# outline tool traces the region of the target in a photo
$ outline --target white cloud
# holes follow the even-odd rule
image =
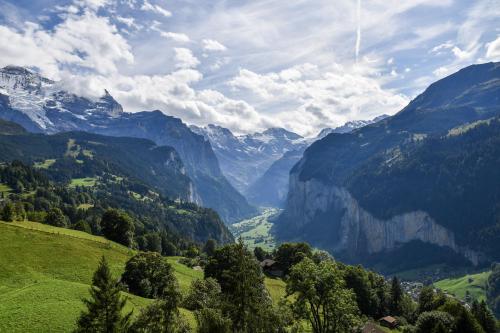
[[[125,17],[117,16],[116,19],[119,22],[125,25],[130,28],[137,30],[139,30],[143,28],[141,24],[136,23],[136,20],[132,17]]]
[[[379,114],[397,112],[414,95],[439,78],[472,63],[499,59],[498,21],[500,7],[497,0],[480,0],[469,3],[449,0],[384,0],[362,1],[362,11],[357,9],[360,1],[345,0],[275,1],[233,1],[215,0],[211,2],[145,0],[69,0],[56,11],[49,9],[43,12],[43,23],[39,12],[27,16],[24,9],[9,8],[0,0],[0,15],[3,19],[0,29],[0,65],[12,64],[39,67],[47,76],[64,78],[64,84],[81,94],[100,95],[106,87],[128,111],[159,109],[195,124],[217,123],[237,131],[249,131],[271,126],[284,126],[304,134],[315,133],[323,126],[334,126],[353,119],[366,119]],[[39,18],[39,24],[25,23]]]
[[[486,57],[491,60],[500,60],[500,36],[493,41],[485,45],[487,50],[486,53]]]
[[[408,99],[404,96],[382,88],[378,80],[370,75],[371,70],[366,68],[346,68],[337,64],[332,65],[325,71],[319,70],[317,66],[309,64],[295,66],[279,73],[273,72],[262,75],[243,68],[237,77],[230,81],[230,86],[237,91],[244,90],[252,93],[256,105],[263,109],[272,107],[275,111],[273,115],[274,119],[286,127],[306,135],[316,133],[318,128],[330,126],[337,126],[349,120],[356,119],[369,118],[384,113],[394,113],[398,111],[408,103]]]
[[[207,51],[225,51],[227,50],[226,46],[215,40],[209,39],[205,39],[201,42],[203,42],[203,48]]]
[[[98,73],[109,74],[117,71],[117,64],[121,62],[133,63],[134,57],[127,42],[118,32],[115,26],[110,23],[108,18],[100,17],[91,11],[87,11],[80,15],[68,15],[64,21],[54,27],[53,31],[47,31],[37,24],[27,22],[21,31],[0,26],[0,54],[0,64],[5,65],[12,64],[24,66],[36,66],[45,74],[55,78],[59,76],[61,67],[69,65],[86,68]]]
[[[195,57],[190,49],[184,48],[174,48],[175,54],[175,58],[177,63],[176,66],[178,68],[192,68],[197,67],[200,63],[200,61]]]
[[[96,10],[100,8],[110,4],[111,2],[111,0],[75,0],[74,3],[79,6],[82,7],[86,8],[90,8],[94,10]]]
[[[164,8],[158,5],[151,4],[148,0],[144,0],[144,2],[142,6],[141,5],[141,10],[153,12],[157,14],[162,15],[167,18],[172,16],[172,13]]]
[[[168,32],[161,31],[160,34],[161,36],[179,43],[187,43],[191,41],[189,37],[185,34],[182,33]]]

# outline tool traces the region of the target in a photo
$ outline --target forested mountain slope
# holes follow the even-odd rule
[[[21,67],[8,66],[0,70],[0,118],[18,123],[30,132],[41,133],[54,133],[70,131],[83,131],[121,137],[135,137],[149,139],[160,145],[168,145],[176,150],[184,164],[187,173],[193,182],[193,191],[204,206],[216,209],[226,222],[231,222],[253,214],[256,210],[248,204],[243,196],[230,185],[221,172],[217,159],[209,143],[203,137],[192,132],[181,120],[167,115],[159,111],[132,113],[126,113],[118,102],[106,91],[101,98],[95,99],[79,96],[62,89],[58,83],[47,79],[34,72]]]
[[[498,185],[500,181],[498,144],[500,129],[497,117],[500,113],[500,63],[490,63],[468,67],[432,85],[400,112],[394,116],[346,134],[331,134],[309,147],[301,160],[292,170],[290,187],[285,211],[280,218],[276,232],[284,239],[305,239],[321,247],[343,254],[351,260],[359,261],[375,254],[389,252],[397,247],[402,254],[406,243],[410,252],[415,252],[414,242],[447,249],[460,254],[476,264],[482,261],[498,260],[497,239],[491,228],[498,228],[500,194]],[[388,260],[389,255],[379,255],[377,261]]]
[[[33,218],[43,223],[50,209],[57,208],[62,211],[67,226],[72,228],[81,225],[89,225],[91,232],[100,234],[99,220],[105,209],[112,208],[124,210],[131,215],[136,224],[135,234],[140,246],[144,238],[161,236],[161,232],[166,232],[168,241],[187,247],[189,242],[204,242],[210,238],[214,239],[221,243],[231,242],[233,238],[214,210],[199,207],[194,202],[191,181],[185,174],[182,162],[172,148],[156,146],[153,142],[144,139],[107,137],[99,135],[77,132],[69,132],[50,136],[34,134],[0,136],[0,161],[8,163],[0,167],[1,175],[0,182],[10,190],[4,197],[1,207],[11,202]]]

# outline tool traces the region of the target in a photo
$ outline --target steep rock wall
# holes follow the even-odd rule
[[[443,247],[447,247],[464,256],[474,264],[478,264],[479,258],[475,252],[457,245],[453,232],[438,224],[433,218],[423,211],[415,211],[397,215],[387,220],[378,219],[362,208],[359,204],[345,188],[324,184],[315,179],[300,181],[295,173],[290,176],[290,190],[284,217],[288,227],[298,230],[306,230],[309,225],[314,224],[320,214],[322,214],[322,224],[327,223],[330,227],[338,229],[330,233],[324,233],[323,243],[328,243],[330,248],[335,252],[346,251],[350,256],[354,257],[362,253],[372,254],[395,248],[399,244],[406,243],[416,240]]]

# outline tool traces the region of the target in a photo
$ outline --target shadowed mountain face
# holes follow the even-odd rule
[[[132,214],[141,232],[148,230],[166,230],[179,239],[203,243],[212,238],[221,244],[235,242],[227,227],[213,210],[200,207],[194,204],[192,180],[186,175],[186,170],[176,151],[169,146],[159,146],[150,140],[127,137],[113,137],[83,132],[67,132],[48,135],[24,132],[4,134],[0,134],[0,163],[4,168],[6,163],[24,163],[30,172],[40,172],[41,177],[52,183],[40,186],[35,175],[25,178],[24,184],[15,179],[22,173],[18,170],[15,177],[4,175],[3,181],[19,183],[17,190],[24,191],[23,195],[16,194],[16,198],[28,198],[32,195],[34,206],[41,210],[46,209],[44,205],[53,202],[61,205],[68,216],[74,220],[82,218],[86,214],[78,210],[74,198],[70,193],[75,190],[92,203],[92,209],[99,211],[111,207],[118,207]],[[15,128],[20,125],[1,121],[0,128]],[[62,190],[66,195],[62,200],[56,193]],[[42,194],[47,191],[52,194],[48,199]],[[81,180],[88,180],[87,184]]]
[[[288,181],[289,173],[294,164],[301,158],[304,151],[311,143],[331,133],[345,133],[383,119],[388,115],[382,115],[372,120],[362,121],[352,121],[336,128],[325,128],[314,138],[305,138],[297,134],[281,128],[271,128],[263,132],[236,136],[228,129],[214,125],[203,127],[190,126],[193,131],[202,135],[208,140],[213,148],[221,166],[221,170],[231,183],[246,196],[250,203],[260,206],[282,207],[284,203],[288,189]]]
[[[61,89],[57,84],[23,68],[10,66],[0,70],[0,118],[18,123],[31,132],[44,133],[53,133],[76,130],[115,136],[125,136],[149,139],[160,145],[167,145],[173,147],[182,159],[188,175],[193,181],[193,197],[196,203],[215,209],[226,222],[233,222],[253,214],[256,210],[249,205],[244,197],[230,185],[221,172],[215,155],[209,143],[201,136],[194,133],[179,119],[164,115],[161,111],[133,113],[125,113],[122,108],[107,91],[101,99],[93,100],[72,94]]]
[[[261,176],[246,190],[245,194],[248,200],[253,204],[261,206],[283,207],[286,201],[289,185],[289,177],[290,171],[297,162],[301,159],[306,148],[314,142],[323,138],[331,133],[348,133],[354,130],[382,120],[388,117],[387,115],[382,115],[371,120],[366,120],[352,121],[336,128],[325,128],[315,138],[303,140],[301,146],[297,145],[295,150],[291,150],[286,152],[267,169],[265,173]]]
[[[498,251],[494,251],[499,236],[492,231],[500,219],[499,164],[500,153],[498,149],[500,104],[500,63],[489,63],[468,67],[432,85],[396,115],[345,134],[331,134],[311,145],[291,171],[289,191],[285,210],[279,220],[276,231],[282,239],[301,239],[340,254],[353,261],[362,261],[372,257],[381,262],[386,255],[380,255],[414,242],[450,249],[474,263],[484,260],[498,260]]]

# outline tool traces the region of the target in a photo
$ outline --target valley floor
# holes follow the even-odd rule
[[[256,247],[260,247],[267,251],[272,251],[276,246],[275,240],[270,231],[273,225],[272,220],[278,216],[281,212],[281,210],[277,208],[264,208],[261,214],[253,218],[244,220],[234,224],[229,227],[235,238],[241,237],[246,245],[251,249]]]

